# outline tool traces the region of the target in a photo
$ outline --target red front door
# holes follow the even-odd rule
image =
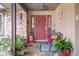
[[[46,16],[36,16],[36,39],[39,40],[45,40],[47,36],[46,35]]]
[[[35,40],[46,40],[48,36],[48,34],[47,34],[49,30],[49,21],[47,17],[49,16],[46,15],[35,15],[35,20],[34,18],[35,22],[34,21],[35,25],[34,30],[35,28],[34,32],[34,36]]]

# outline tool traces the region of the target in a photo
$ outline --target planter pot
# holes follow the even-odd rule
[[[59,56],[70,56],[70,52],[68,50],[64,50],[59,52]]]
[[[48,42],[52,42],[52,40],[49,36],[48,38]]]
[[[24,51],[16,51],[16,55],[21,55],[19,56],[24,55]]]
[[[33,36],[31,34],[29,37],[29,43],[32,43],[33,41]]]

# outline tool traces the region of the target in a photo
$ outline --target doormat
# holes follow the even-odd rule
[[[51,47],[51,44],[46,42],[45,43],[41,43],[40,46],[40,51],[43,52],[49,52]]]

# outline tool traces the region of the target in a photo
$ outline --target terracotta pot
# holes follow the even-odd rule
[[[70,52],[67,50],[62,50],[61,52],[60,50],[59,56],[70,56]]]
[[[29,37],[29,43],[32,43],[33,41],[33,36],[31,34]]]

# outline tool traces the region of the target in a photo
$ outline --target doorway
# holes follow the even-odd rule
[[[32,32],[34,36],[34,40],[37,41],[47,41],[48,35],[48,34],[51,30],[51,15],[33,15],[31,16],[32,22]]]

